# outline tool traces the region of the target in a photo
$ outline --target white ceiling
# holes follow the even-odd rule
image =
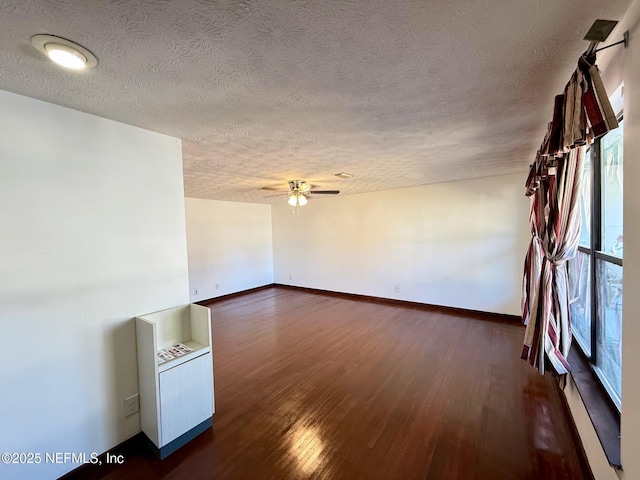
[[[509,0],[359,1],[245,0],[241,1],[169,0],[137,1],[129,0],[1,0],[0,5],[0,89],[26,95],[183,139],[185,194],[190,197],[268,203],[284,201],[260,186],[284,185],[290,179],[307,179],[323,189],[339,189],[346,194],[525,171],[542,139],[552,112],[553,96],[560,92],[588,43],[581,39],[596,18],[620,20],[630,0]],[[56,68],[30,45],[30,36],[43,33],[66,37],[90,49],[99,59],[98,67],[79,74]],[[354,174],[352,179],[338,179],[333,174],[344,171]]]

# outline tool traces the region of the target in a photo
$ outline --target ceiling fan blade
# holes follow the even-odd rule
[[[278,194],[268,195],[264,196],[263,198],[281,197],[282,197],[287,194],[285,193],[276,193]]]
[[[261,187],[262,190],[275,191],[286,192],[290,191],[288,189],[275,187]]]
[[[333,195],[338,194],[341,192],[338,190],[313,190],[306,193],[313,194],[328,194]]]

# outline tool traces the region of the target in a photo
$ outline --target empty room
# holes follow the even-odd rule
[[[640,0],[333,1],[0,0],[0,324],[3,335],[0,407],[0,479],[218,479],[637,480],[640,475],[640,327],[638,323],[640,272],[640,188],[640,54]]]

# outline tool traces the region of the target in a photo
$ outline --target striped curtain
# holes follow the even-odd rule
[[[558,159],[554,174],[541,184],[531,197],[530,221],[532,237],[526,257],[523,298],[523,319],[526,326],[522,357],[543,373],[545,368],[544,354],[557,373],[568,373],[569,366],[566,360],[571,342],[567,266],[567,261],[576,255],[580,233],[581,215],[578,203],[580,188],[582,164],[584,160],[584,146],[572,150]]]
[[[580,235],[581,213],[578,204],[585,149],[595,137],[619,126],[600,78],[594,58],[582,57],[563,94],[556,96],[553,117],[525,184],[526,195],[530,197],[530,223],[532,238],[525,258],[522,303],[522,318],[526,328],[521,357],[544,374],[547,361],[558,374],[566,374],[570,368],[566,360],[571,343],[571,335],[567,262],[576,255]]]

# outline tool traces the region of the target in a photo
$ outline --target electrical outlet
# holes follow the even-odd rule
[[[293,278],[293,274],[289,274],[289,280],[291,280],[292,282]]]
[[[400,286],[401,285],[397,284],[395,286],[395,292],[400,292]]]
[[[198,294],[198,290],[196,288],[194,291],[194,295],[197,295]]]
[[[219,285],[217,282],[215,285],[215,289],[218,290],[219,289]]]
[[[138,412],[139,410],[139,394],[135,394],[124,399],[125,411],[125,417],[128,417]]]

